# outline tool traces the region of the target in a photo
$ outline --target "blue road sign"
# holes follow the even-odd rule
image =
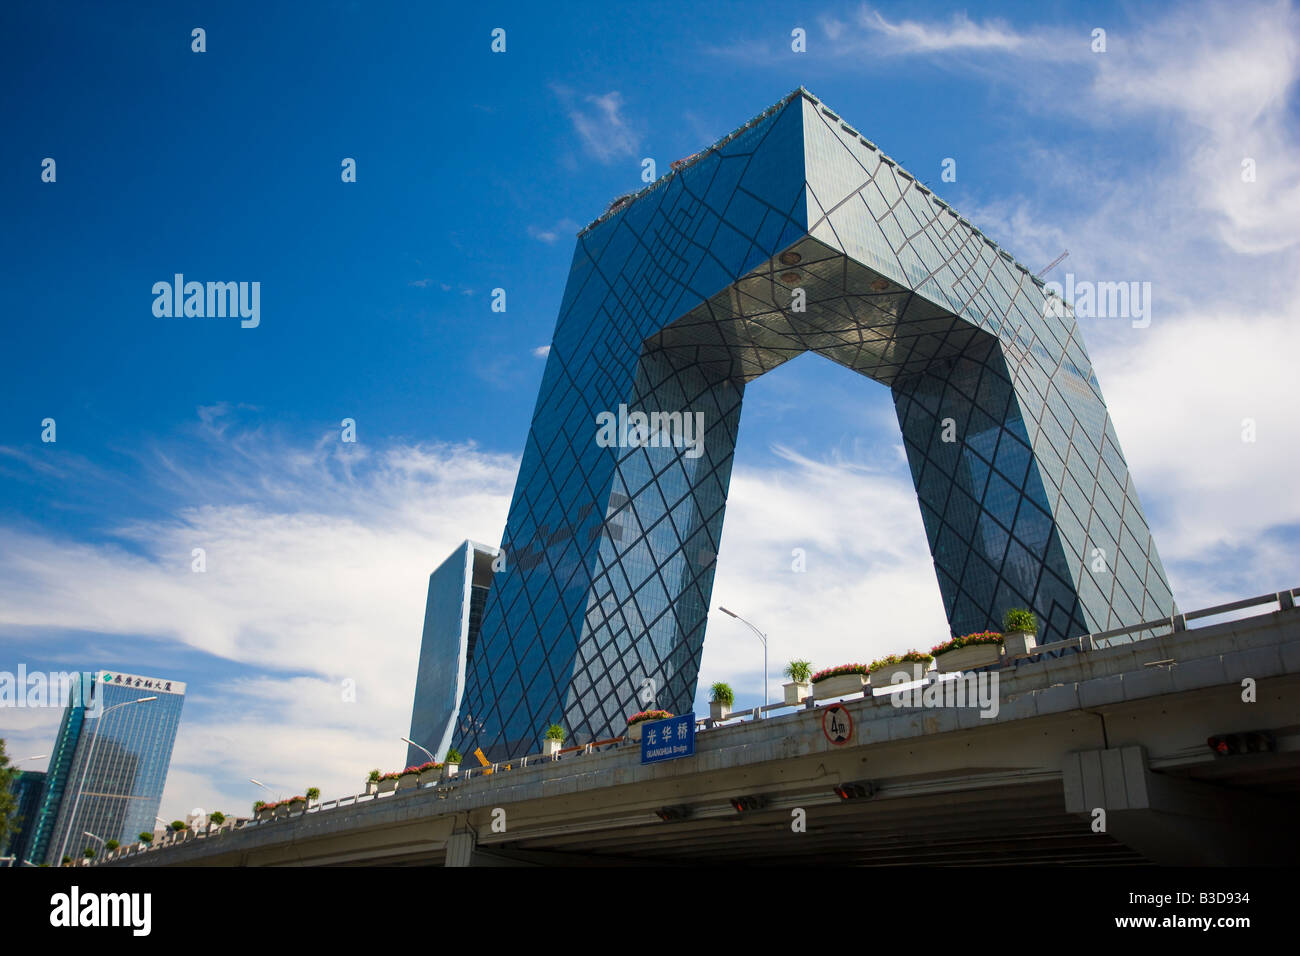
[[[647,723],[643,726],[641,760],[643,764],[668,760],[695,754],[695,718],[693,713]]]

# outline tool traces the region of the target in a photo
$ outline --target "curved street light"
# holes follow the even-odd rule
[[[117,709],[134,704],[156,701],[159,698],[155,695],[122,702],[104,709],[98,718],[87,753],[87,757],[82,776],[68,821],[68,825],[59,854],[60,858],[66,855],[67,844],[71,834],[71,828],[74,823],[90,765],[98,735],[99,730],[108,714]]]
[[[731,617],[740,621],[752,630],[762,642],[764,658],[763,671],[764,695],[764,708],[768,705],[769,690],[768,685],[768,647],[767,636],[754,625],[737,614],[724,607],[719,606],[718,610]]]
[[[431,762],[438,763],[437,758],[428,750],[412,740],[404,736],[399,738],[404,742],[418,749],[428,756]]]

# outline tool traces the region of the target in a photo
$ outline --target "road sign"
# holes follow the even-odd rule
[[[838,704],[825,708],[822,721],[824,734],[831,743],[837,745],[844,745],[852,738],[853,728],[852,718],[846,708]]]
[[[643,726],[642,737],[641,762],[645,764],[689,756],[695,754],[695,718],[693,713],[652,722],[646,722]]]

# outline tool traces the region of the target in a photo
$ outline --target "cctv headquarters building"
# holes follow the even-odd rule
[[[431,589],[414,707],[424,739],[497,759],[534,752],[549,723],[561,723],[577,741],[619,737],[647,679],[654,681],[659,706],[678,714],[692,710],[741,410],[748,382],[808,350],[890,387],[949,625],[954,635],[998,627],[1005,609],[1024,606],[1038,614],[1044,643],[1171,615],[1171,591],[1073,313],[1030,272],[829,108],[802,88],[636,194],[623,198],[579,234],[494,573],[483,575],[484,548],[467,544],[440,573],[460,576]],[[597,443],[596,417],[624,407],[632,413],[703,414],[703,453],[664,442]]]

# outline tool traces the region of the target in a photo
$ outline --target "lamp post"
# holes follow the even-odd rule
[[[737,614],[724,607],[719,606],[719,610],[723,613],[740,621],[752,630],[762,642],[764,659],[763,670],[764,694],[764,707],[768,705],[769,690],[768,685],[768,647],[767,636],[751,623]]]
[[[249,778],[249,781],[259,787],[276,796],[277,802],[283,800],[282,793],[277,793],[260,781],[253,778]]]
[[[158,696],[148,696],[119,703],[104,709],[98,718],[87,753],[87,757],[82,776],[67,823],[67,828],[59,854],[61,858],[66,855],[67,845],[76,816],[97,739],[99,730],[107,716],[114,710],[130,705],[156,701]]]
[[[404,736],[399,738],[404,742],[418,749],[428,756],[431,762],[438,763],[437,758],[428,750],[412,740]]]

